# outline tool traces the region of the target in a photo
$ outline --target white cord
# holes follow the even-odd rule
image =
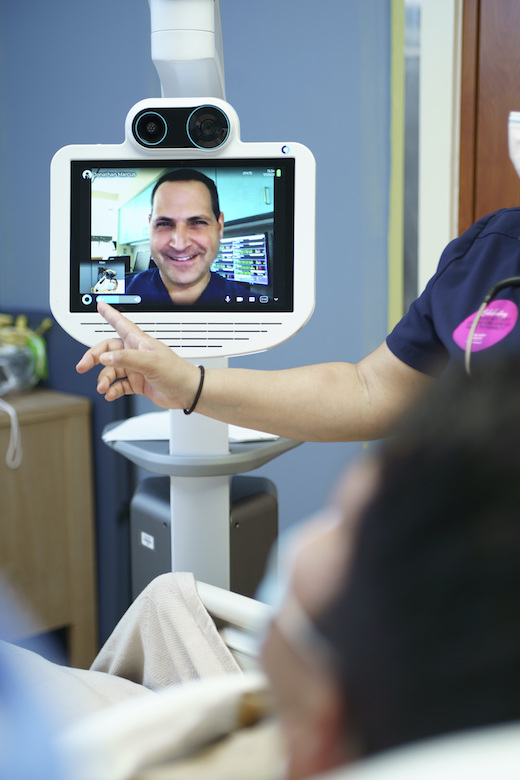
[[[488,304],[488,301],[484,301],[481,305],[473,321],[470,329],[468,335],[465,352],[465,366],[466,372],[469,376],[470,374],[471,349],[473,344],[473,338],[479,322]]]
[[[9,415],[11,423],[10,438],[6,456],[6,463],[9,468],[14,469],[18,468],[22,461],[23,454],[20,429],[18,418],[15,408],[11,404],[0,398],[0,409],[2,409]]]

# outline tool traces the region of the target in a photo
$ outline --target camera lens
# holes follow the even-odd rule
[[[167,126],[163,117],[159,114],[155,112],[144,112],[135,121],[134,129],[135,135],[139,142],[145,146],[154,146],[160,144],[166,136],[167,132]]]
[[[193,111],[188,119],[187,126],[188,135],[193,144],[198,147],[209,149],[215,148],[223,144],[229,135],[229,122],[227,116],[219,109],[212,106],[201,106]]]

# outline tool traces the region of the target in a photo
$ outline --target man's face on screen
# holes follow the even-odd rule
[[[210,279],[210,267],[217,254],[222,236],[224,218],[222,212],[217,220],[213,212],[210,193],[207,187],[200,181],[183,181],[165,182],[156,190],[150,222],[150,241],[152,257],[158,268],[163,282],[172,297],[190,295],[195,300],[202,293]]]

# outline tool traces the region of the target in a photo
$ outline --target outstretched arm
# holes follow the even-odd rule
[[[382,345],[358,364],[342,363],[325,363],[278,371],[261,371],[246,369],[214,369],[207,371],[203,391],[197,406],[197,412],[225,422],[261,430],[295,439],[314,441],[358,441],[379,438],[390,432],[392,427],[433,380],[397,359],[386,345]],[[117,331],[119,338],[105,341],[88,350],[76,367],[81,374],[100,364],[104,366],[99,375],[97,390],[110,401],[127,394],[142,394],[163,408],[180,409],[190,408],[197,390],[200,375],[197,367],[179,357],[168,347],[147,335],[107,304],[99,303],[99,312]]]

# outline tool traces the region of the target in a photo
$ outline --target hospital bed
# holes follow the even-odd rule
[[[197,588],[201,600],[219,628],[219,633],[245,673],[198,680],[165,690],[152,699],[130,701],[107,709],[72,728],[65,737],[63,753],[72,768],[66,780],[247,780],[283,780],[283,750],[270,705],[268,688],[259,667],[259,641],[271,616],[271,607],[249,598],[198,581]],[[433,780],[517,780],[520,775],[520,724],[516,722],[444,736],[395,749],[315,777],[314,780]]]

